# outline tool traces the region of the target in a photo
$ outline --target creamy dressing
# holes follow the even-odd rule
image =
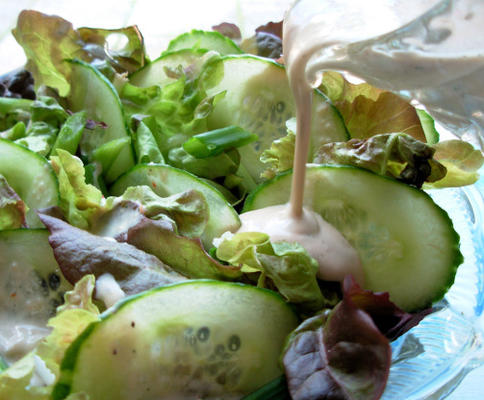
[[[290,201],[288,205],[269,207],[246,213],[240,214],[241,226],[238,232],[244,232],[253,231],[267,233],[274,242],[281,241],[296,242],[302,245],[319,263],[318,278],[331,281],[342,281],[347,274],[351,274],[362,286],[364,282],[364,274],[362,264],[356,251],[341,234],[318,214],[306,207],[303,207],[306,166],[310,144],[312,97],[313,90],[317,83],[308,81],[305,73],[308,62],[316,49],[312,45],[317,34],[316,30],[322,19],[317,15],[312,29],[306,30],[305,22],[308,16],[312,16],[312,8],[301,8],[305,17],[300,17],[297,5],[289,14],[293,23],[289,25],[284,21],[284,55],[290,86],[294,97],[296,108],[296,140]]]
[[[95,297],[100,300],[102,300],[107,308],[111,307],[120,300],[126,296],[125,292],[123,291],[118,283],[113,276],[109,273],[104,273],[96,279],[95,290]]]
[[[286,13],[283,30],[284,58],[296,105],[297,121],[293,179],[289,209],[275,207],[241,215],[243,231],[251,230],[269,233],[272,240],[299,241],[320,264],[320,277],[341,277],[350,272],[361,279],[363,275],[361,264],[353,265],[356,254],[344,253],[350,246],[339,233],[327,229],[326,223],[309,210],[303,210],[305,171],[310,139],[312,92],[321,82],[323,70],[337,70],[347,72],[383,89],[390,90],[424,105],[431,114],[455,133],[472,141],[472,133],[476,143],[482,147],[482,131],[484,127],[484,37],[481,33],[484,25],[484,2],[473,0],[371,0],[363,2],[348,0],[300,0]],[[322,255],[331,252],[340,263],[328,263],[329,256]],[[334,274],[334,268],[338,264],[339,274]]]
[[[35,348],[38,343],[46,336],[50,333],[50,329],[45,326],[45,321],[40,321],[31,320],[6,313],[0,315],[0,353],[8,364],[12,363],[18,360]]]
[[[347,72],[383,89],[392,91],[423,104],[432,115],[456,134],[468,138],[472,132],[482,146],[482,131],[484,127],[484,37],[481,33],[484,22],[484,2],[473,0],[433,0],[429,1],[413,0],[374,0],[363,2],[356,2],[348,0],[299,0],[287,14],[284,23],[284,54],[290,77],[301,85],[308,82],[317,87],[323,70],[338,70]]]
[[[51,329],[46,327],[46,322],[50,318],[52,311],[49,300],[46,300],[46,295],[41,285],[41,280],[34,270],[30,268],[24,268],[20,261],[14,261],[8,264],[2,265],[3,290],[0,291],[0,303],[3,307],[0,311],[0,355],[9,363],[17,361],[34,348],[44,337],[50,333]]]
[[[364,276],[357,253],[341,234],[340,232],[327,222],[318,214],[307,209],[303,208],[301,217],[297,218],[292,216],[290,206],[287,204],[265,208],[248,212],[241,215],[242,225],[238,232],[251,232],[255,231],[267,233],[273,242],[283,241],[300,243],[308,252],[311,256],[317,260],[320,266],[317,275],[319,279],[330,281],[342,281],[346,274],[352,274],[359,284],[364,284]]]

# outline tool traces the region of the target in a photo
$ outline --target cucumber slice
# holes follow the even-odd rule
[[[26,221],[29,227],[34,228],[44,227],[35,213],[39,209],[57,205],[59,200],[59,196],[57,179],[54,172],[46,159],[25,147],[0,138],[0,175],[3,175],[9,184],[27,205],[29,209],[26,215]]]
[[[230,125],[237,125],[259,136],[259,140],[239,149],[241,156],[241,161],[249,173],[256,182],[261,182],[260,174],[268,167],[259,160],[261,153],[270,147],[273,141],[287,134],[286,121],[295,116],[295,106],[284,67],[270,59],[249,55],[229,56],[209,64],[201,73],[201,79],[206,85],[208,95],[213,95],[219,92],[226,91],[225,97],[218,102],[208,121],[210,130]],[[337,141],[347,141],[349,137],[344,123],[338,111],[320,91],[315,91],[313,103],[312,137],[311,148],[316,150],[322,143]]]
[[[434,203],[426,193],[392,179],[380,176],[359,168],[332,166],[308,166],[305,193],[305,202],[340,231],[359,253],[365,271],[366,289],[389,292],[391,300],[405,310],[411,311],[423,308],[442,297],[453,282],[457,267],[463,260],[459,248],[459,239],[446,212]],[[249,196],[244,207],[245,211],[288,202],[292,173],[285,173],[261,186]]]
[[[212,50],[216,51],[222,55],[239,54],[244,52],[229,38],[216,31],[212,31],[192,30],[192,31],[182,34],[177,37],[170,42],[166,51],[169,52],[182,49],[192,49],[196,50],[201,49]]]
[[[197,63],[208,50],[202,49],[194,50],[188,49],[183,49],[172,52],[165,53],[142,68],[133,73],[130,77],[130,83],[139,87],[148,87],[154,85],[158,85],[163,86],[174,80],[166,75],[166,68],[173,69],[179,66],[183,68],[193,65],[197,68],[202,68]],[[193,72],[197,75],[196,71]]]
[[[111,195],[121,195],[130,186],[147,185],[157,194],[164,197],[192,189],[200,191],[205,197],[208,203],[210,215],[206,228],[201,238],[203,243],[206,248],[211,248],[213,239],[220,236],[227,231],[235,232],[241,224],[237,213],[220,192],[211,185],[191,174],[183,170],[166,165],[155,165],[139,164],[130,171],[118,179],[111,188]]]
[[[14,361],[29,351],[29,344],[33,347],[35,343],[35,339],[39,340],[50,332],[46,327],[47,320],[54,315],[57,307],[63,303],[65,291],[69,290],[73,287],[65,280],[58,266],[48,241],[49,233],[44,229],[20,229],[0,231],[0,280],[1,284],[0,297],[0,355],[9,361]]]
[[[126,123],[123,107],[116,90],[106,77],[99,72],[96,68],[84,62],[77,60],[69,60],[72,65],[71,86],[71,91],[68,97],[69,108],[75,112],[83,110],[87,110],[87,117],[93,120],[103,122],[108,126],[103,131],[102,135],[92,135],[89,139],[90,148],[93,150],[106,143],[121,138],[130,137],[129,130]],[[107,184],[111,183],[123,173],[135,165],[133,148],[128,144],[121,150],[108,171],[103,171],[103,175]]]
[[[61,365],[61,376],[53,391],[53,400],[62,400],[71,393],[83,391],[93,400],[115,399],[120,400],[140,400],[200,398],[237,398],[254,390],[282,374],[278,361],[286,337],[298,324],[297,318],[289,306],[275,292],[246,285],[216,281],[198,280],[155,289],[125,300],[114,311],[103,314],[101,321],[92,324],[72,344],[66,353]]]

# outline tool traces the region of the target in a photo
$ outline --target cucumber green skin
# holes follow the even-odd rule
[[[44,227],[36,214],[36,210],[52,206],[58,205],[59,201],[59,195],[57,178],[52,168],[46,159],[25,147],[4,139],[0,139],[0,175],[4,176],[9,184],[19,196],[27,205],[29,209],[26,215],[26,221],[29,227],[34,228]]]
[[[104,75],[91,65],[79,60],[70,60],[66,62],[72,63],[71,87],[71,91],[68,98],[69,107],[75,112],[83,110],[87,111],[87,117],[93,120],[106,123],[107,127],[101,143],[98,143],[98,147],[112,140],[127,137],[131,137],[125,118],[124,110],[120,99],[115,88]],[[103,175],[107,184],[114,182],[120,175],[134,166],[135,162],[134,151],[131,145],[124,146],[108,171],[103,171]]]
[[[135,72],[130,77],[130,83],[139,87],[148,87],[154,85],[158,85],[162,86],[174,80],[166,75],[165,67],[171,68],[175,68],[179,66],[186,67],[192,64],[206,53],[208,51],[204,49],[193,50],[191,49],[182,49],[165,53]]]
[[[130,186],[147,185],[156,193],[160,196],[164,197],[189,190],[198,190],[204,195],[208,203],[210,214],[205,230],[201,238],[205,248],[211,248],[213,239],[220,236],[227,231],[236,231],[240,226],[240,220],[238,214],[221,193],[216,188],[184,170],[166,165],[157,165],[139,164],[118,179],[113,185],[110,190],[112,195],[120,195]]]
[[[339,230],[358,251],[365,273],[365,288],[377,292],[390,292],[390,299],[405,311],[413,311],[424,308],[441,299],[453,283],[457,268],[464,261],[459,248],[459,238],[447,213],[433,202],[427,193],[392,179],[358,168],[346,166],[310,165],[306,173],[305,204],[311,207]],[[244,212],[287,202],[289,198],[292,174],[290,170],[261,185],[249,195],[244,206]]]
[[[168,45],[167,52],[183,49],[204,49],[216,51],[222,55],[240,54],[244,52],[229,38],[216,31],[212,31],[192,30],[192,31],[182,34],[172,40]]]
[[[260,156],[264,150],[269,149],[273,141],[287,135],[286,121],[296,115],[294,102],[284,66],[271,59],[245,54],[228,56],[208,64],[202,71],[200,80],[205,84],[208,96],[212,96],[219,92],[226,91],[224,98],[219,100],[208,120],[209,129],[215,129],[230,125],[237,125],[259,136],[259,140],[239,149],[242,163],[256,182],[261,182],[260,174],[269,167],[260,161]],[[311,137],[311,145],[310,154],[324,143],[330,142],[345,141],[349,139],[349,135],[341,115],[322,92],[315,90],[313,100]]]
[[[215,398],[222,398],[249,393],[282,374],[278,360],[286,337],[298,324],[297,317],[288,304],[275,292],[242,284],[205,280],[194,280],[154,289],[125,299],[112,309],[102,314],[100,320],[91,324],[68,348],[61,364],[61,375],[52,395],[53,400],[62,400],[72,393],[83,391],[90,395],[90,399],[144,400],[166,398]],[[207,377],[207,371],[193,377],[193,372],[201,369],[213,353],[211,348],[206,352],[201,341],[187,351],[196,352],[187,354],[182,350],[196,344],[187,345],[187,327],[206,327],[210,329],[209,345],[220,344],[219,339],[236,334],[240,336],[241,344],[237,353],[231,353],[224,363],[219,364],[225,372],[233,370],[232,359],[239,372],[237,379],[208,387],[204,379],[214,382],[216,377]],[[192,373],[186,376],[170,369],[175,361],[191,368]],[[186,383],[180,382],[188,379],[193,392],[186,392]],[[152,355],[158,344],[161,350],[160,354]]]

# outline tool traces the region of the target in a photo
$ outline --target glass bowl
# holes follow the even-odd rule
[[[451,393],[459,384],[468,372],[482,364],[483,359],[482,344],[482,314],[484,306],[484,195],[484,177],[475,184],[465,188],[433,190],[429,192],[435,202],[448,212],[461,239],[461,251],[464,256],[464,263],[459,267],[454,284],[441,302],[435,305],[439,310],[425,318],[420,324],[392,343],[392,366],[388,383],[382,399],[393,400],[442,399]]]

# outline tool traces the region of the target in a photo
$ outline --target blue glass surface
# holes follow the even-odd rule
[[[448,396],[461,382],[469,371],[482,364],[482,316],[484,309],[484,178],[474,185],[463,188],[437,190],[429,192],[436,202],[448,212],[461,239],[461,250],[464,256],[464,263],[459,267],[454,284],[441,302],[435,305],[440,310],[427,317],[417,326],[392,344],[393,362],[387,387],[382,398],[388,400],[442,399]]]

